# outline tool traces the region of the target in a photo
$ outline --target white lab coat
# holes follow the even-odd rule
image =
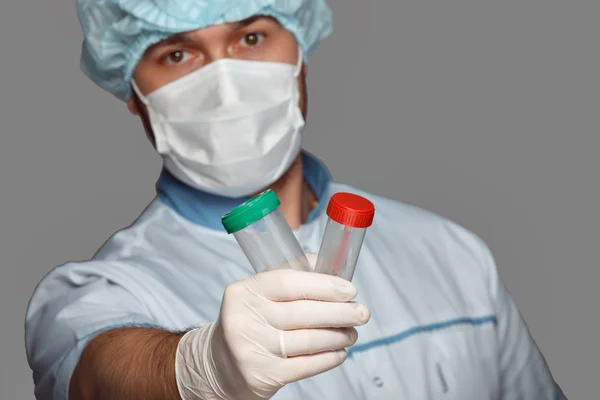
[[[372,313],[370,322],[359,329],[359,339],[342,366],[321,375],[288,385],[278,392],[273,400],[366,400],[377,399],[488,400],[550,400],[563,398],[515,305],[499,278],[493,258],[484,243],[471,233],[450,221],[415,207],[362,192],[348,186],[328,183],[320,170],[320,208],[310,221],[295,232],[305,251],[317,254],[327,217],[322,206],[334,192],[352,191],[372,200],[377,208],[373,227],[368,230],[353,281],[359,289],[358,301],[367,305]],[[33,370],[38,399],[66,400],[70,377],[83,348],[97,333],[114,327],[136,325],[182,330],[205,324],[217,318],[223,291],[229,283],[250,276],[254,272],[233,237],[224,232],[193,221],[193,193],[174,200],[158,196],[133,225],[115,234],[90,261],[68,263],[52,271],[36,289],[27,312],[26,333],[28,360]],[[205,217],[211,211],[200,207]]]

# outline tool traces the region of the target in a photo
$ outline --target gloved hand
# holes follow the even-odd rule
[[[334,368],[343,363],[346,357],[346,349],[357,341],[357,333],[354,327],[365,324],[370,318],[370,311],[362,304],[351,302],[357,294],[357,289],[353,284],[340,278],[321,274],[286,269],[260,273],[250,278],[233,283],[225,291],[218,320],[201,328],[188,332],[179,342],[176,357],[176,374],[179,391],[183,400],[211,400],[215,399],[240,400],[269,399],[286,384],[310,377]]]

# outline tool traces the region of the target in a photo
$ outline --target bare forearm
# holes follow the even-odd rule
[[[99,335],[86,346],[71,379],[69,394],[69,400],[98,400],[102,399],[121,400],[133,400],[137,399],[152,400],[180,400],[175,377],[175,355],[178,342],[183,335],[157,329],[137,328],[122,328],[105,332]]]

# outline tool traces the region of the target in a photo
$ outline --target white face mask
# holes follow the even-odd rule
[[[155,91],[144,98],[134,81],[132,86],[142,102],[146,105],[155,138],[157,151],[163,158],[165,168],[178,179],[191,186],[204,191],[228,197],[241,197],[256,193],[272,184],[287,171],[300,152],[302,139],[301,133],[305,124],[299,105],[299,92],[297,80],[302,66],[302,55],[300,51],[297,66],[281,63],[222,59],[211,63]]]

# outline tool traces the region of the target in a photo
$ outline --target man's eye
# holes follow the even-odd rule
[[[168,54],[166,58],[166,62],[169,64],[180,64],[184,62],[188,59],[189,55],[190,54],[186,51],[182,50],[178,50],[172,52]]]
[[[249,47],[255,47],[259,45],[262,41],[264,39],[264,35],[260,33],[249,33],[241,38],[239,42],[240,46],[248,48]]]

